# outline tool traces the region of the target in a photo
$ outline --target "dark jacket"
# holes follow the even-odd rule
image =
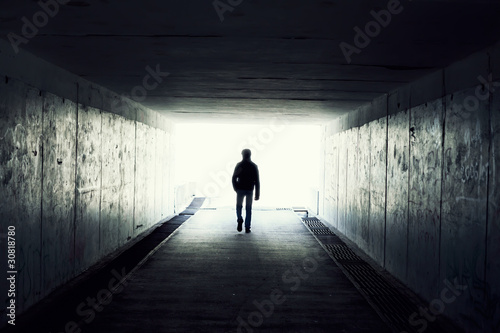
[[[253,190],[255,186],[255,196],[258,198],[260,195],[260,188],[259,173],[257,165],[250,160],[246,160],[244,159],[236,165],[232,178],[233,189],[236,191],[239,190]]]

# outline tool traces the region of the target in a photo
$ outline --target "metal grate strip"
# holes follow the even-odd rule
[[[309,230],[316,235],[335,235],[328,229],[324,229],[314,228]]]
[[[303,222],[308,228],[313,235],[329,234],[335,236],[336,244],[322,244],[331,255],[339,266],[344,269],[347,275],[358,288],[358,289],[384,320],[395,330],[416,333],[415,327],[410,326],[409,319],[413,312],[418,312],[418,306],[411,301],[399,290],[390,283],[377,271],[349,248],[340,238],[330,231],[328,227],[315,217],[310,218],[302,218]],[[427,333],[431,333],[440,332],[437,328],[429,324]],[[317,241],[321,242],[321,239],[317,237]]]
[[[341,261],[345,261],[364,262],[360,257],[356,255],[353,251],[344,244],[325,244],[326,249],[338,260]]]
[[[305,222],[318,222],[322,224],[323,226],[324,224],[322,222],[315,217],[306,217],[302,219]]]
[[[319,228],[328,229],[324,224],[318,221],[309,221],[304,223],[310,228]]]

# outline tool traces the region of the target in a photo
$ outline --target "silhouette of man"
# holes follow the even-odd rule
[[[246,203],[246,208],[245,227],[246,233],[249,233],[251,228],[251,221],[252,199],[254,187],[255,187],[255,201],[259,200],[260,194],[260,188],[259,173],[257,165],[251,161],[251,151],[245,148],[242,152],[242,161],[236,165],[232,178],[233,189],[237,192],[237,197],[236,209],[237,215],[237,229],[240,233],[242,229],[243,220],[242,215],[242,208],[243,200],[245,197]]]

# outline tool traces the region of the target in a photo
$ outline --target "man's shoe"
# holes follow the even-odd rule
[[[250,228],[246,228],[246,233],[250,233],[251,232]]]
[[[243,219],[238,219],[237,222],[238,223],[237,227],[237,231],[239,232],[243,231],[242,230]]]

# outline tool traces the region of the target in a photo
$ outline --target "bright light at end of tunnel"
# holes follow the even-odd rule
[[[196,195],[215,199],[218,205],[233,207],[235,203],[235,194],[232,187],[231,178],[236,163],[240,161],[242,149],[249,148],[252,152],[252,159],[259,167],[261,187],[261,199],[253,205],[265,207],[280,207],[303,206],[310,204],[311,195],[318,189],[319,183],[320,136],[320,126],[312,125],[282,125],[278,121],[260,125],[212,124],[177,124],[175,128],[175,187],[191,182],[196,184]]]

